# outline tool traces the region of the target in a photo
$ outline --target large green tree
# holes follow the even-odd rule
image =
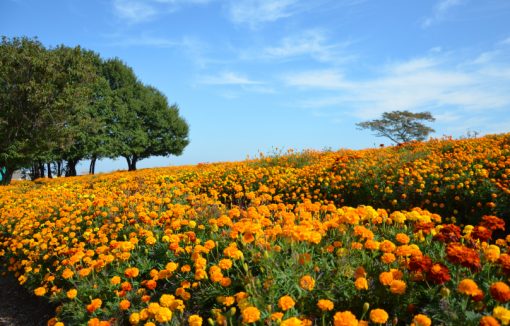
[[[363,122],[356,124],[359,129],[369,129],[375,132],[376,137],[385,137],[398,144],[414,140],[421,141],[426,139],[426,137],[435,130],[427,126],[419,121],[435,121],[435,118],[428,112],[413,113],[406,110],[404,111],[398,111],[386,112],[382,114],[382,118]]]

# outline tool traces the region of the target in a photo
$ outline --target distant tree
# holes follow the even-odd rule
[[[112,59],[105,62],[103,73],[108,80],[113,93],[113,116],[110,128],[114,150],[112,152],[113,157],[121,156],[126,159],[129,171],[136,170],[137,162],[151,156],[157,156],[180,155],[189,142],[188,137],[188,126],[185,120],[179,116],[179,108],[175,105],[169,105],[166,97],[154,87],[146,86],[139,82],[131,68],[118,59]]]
[[[363,122],[356,124],[359,129],[369,129],[375,132],[376,137],[385,137],[398,144],[415,140],[420,141],[425,140],[429,133],[434,132],[434,130],[419,121],[428,121],[432,122],[436,119],[428,112],[414,113],[407,111],[398,111],[386,112],[382,114],[382,118]]]

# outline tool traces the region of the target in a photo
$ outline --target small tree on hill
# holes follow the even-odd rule
[[[382,118],[363,122],[356,124],[359,129],[369,129],[375,132],[376,137],[385,137],[398,144],[404,143],[414,140],[421,141],[425,140],[428,135],[435,130],[419,122],[422,121],[428,121],[432,122],[436,119],[428,112],[414,113],[407,111],[395,111],[383,113]]]

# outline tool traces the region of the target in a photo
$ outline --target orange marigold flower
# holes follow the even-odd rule
[[[406,290],[406,284],[404,281],[400,280],[393,280],[390,284],[390,291],[395,294],[404,294]]]
[[[317,307],[322,311],[329,311],[333,310],[334,306],[334,303],[330,300],[324,299],[320,299],[317,304]]]
[[[278,301],[278,306],[284,311],[286,311],[294,307],[295,303],[295,302],[291,296],[285,295],[286,296],[282,296]]]
[[[45,287],[39,287],[34,290],[34,294],[37,296],[43,296],[45,295],[47,291]]]
[[[124,275],[128,278],[133,278],[138,276],[139,274],[139,269],[135,267],[130,267],[125,270]]]
[[[455,264],[459,264],[466,267],[470,268],[472,270],[479,270],[480,266],[480,259],[476,251],[463,245],[459,243],[449,243],[446,249],[447,255],[447,259],[451,262]]]
[[[385,310],[381,309],[374,309],[370,311],[370,319],[372,322],[381,324],[386,323],[389,317],[388,313]]]
[[[135,325],[137,325],[140,321],[140,314],[135,312],[130,315],[129,320],[130,324]]]
[[[356,268],[355,272],[354,273],[354,278],[365,277],[366,277],[367,274],[365,270],[361,265],[360,267]]]
[[[396,259],[395,255],[392,253],[384,253],[381,257],[381,261],[386,264],[390,264],[394,262]]]
[[[244,309],[242,311],[243,322],[248,323],[252,323],[258,321],[260,318],[260,312],[256,307],[250,306],[251,307],[247,307]]]
[[[122,310],[126,310],[130,308],[131,304],[129,300],[123,299],[125,300],[122,300],[119,304],[119,308]]]
[[[281,312],[276,312],[271,314],[270,319],[274,321],[281,321],[282,317],[283,319],[284,314]]]
[[[314,288],[315,284],[315,280],[309,275],[302,276],[299,282],[301,288],[305,290],[312,291]]]
[[[160,323],[165,323],[169,322],[172,318],[172,312],[169,308],[165,307],[160,307],[156,313],[155,315],[155,319]]]
[[[70,290],[66,292],[66,294],[67,298],[71,299],[71,300],[75,298],[77,295],[77,290],[75,289],[70,289]]]
[[[478,298],[481,294],[483,297],[483,292],[479,289],[477,284],[471,279],[463,279],[459,284],[457,289],[460,293],[465,294],[470,296],[474,299]]]
[[[379,276],[379,280],[381,283],[382,284],[386,286],[389,286],[394,279],[393,277],[393,273],[391,272],[382,272]]]
[[[504,303],[510,300],[510,288],[506,283],[502,282],[497,282],[493,284],[490,287],[489,291],[492,297],[497,301]]]
[[[431,319],[427,316],[422,314],[418,314],[413,317],[413,321],[411,325],[412,326],[431,326],[432,322]]]
[[[358,326],[358,321],[356,317],[352,312],[348,311],[344,311],[342,312],[337,312],[334,316],[333,318],[334,322],[334,326]]]
[[[356,279],[354,283],[357,290],[368,290],[368,283],[367,279],[363,277],[360,277]]]
[[[484,316],[480,319],[479,324],[481,326],[500,326],[500,324],[497,320],[497,319],[491,316]]]
[[[116,285],[120,283],[121,282],[121,278],[118,276],[113,276],[110,280],[110,282],[112,285]]]
[[[448,281],[450,281],[451,277],[449,273],[449,269],[444,265],[440,263],[436,263],[431,267],[428,274],[427,275],[427,279],[433,283],[436,284],[442,284]]]
[[[397,233],[395,237],[396,241],[400,243],[401,244],[408,244],[410,241],[410,237],[403,233]]]
[[[505,229],[505,221],[502,219],[495,216],[490,216],[486,215],[482,217],[482,221],[479,224],[493,231],[498,230],[498,229],[504,231]]]
[[[392,242],[388,240],[385,240],[381,242],[379,248],[382,252],[387,253],[391,253],[396,249],[396,245]]]
[[[98,298],[91,300],[91,302],[86,308],[89,313],[91,313],[100,308],[102,304],[102,300]]]
[[[66,268],[62,273],[62,277],[65,279],[69,279],[69,278],[73,277],[74,273],[73,271],[68,268]]]

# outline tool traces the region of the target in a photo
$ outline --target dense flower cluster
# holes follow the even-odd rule
[[[508,276],[510,272],[510,237],[505,237],[505,211],[509,196],[509,134],[496,137],[458,141],[447,140],[410,144],[403,148],[318,153],[312,152],[240,162],[145,170],[131,173],[121,172],[103,175],[19,183],[0,188],[0,258],[4,273],[11,273],[36,295],[48,297],[58,305],[55,318],[48,325],[76,324],[101,325],[129,324],[134,325],[235,325],[240,324],[277,325],[373,325],[394,323],[416,325],[442,324],[453,325],[505,325],[510,323]],[[481,215],[474,223],[463,225],[454,223],[455,218]],[[364,204],[375,202],[379,209]]]

